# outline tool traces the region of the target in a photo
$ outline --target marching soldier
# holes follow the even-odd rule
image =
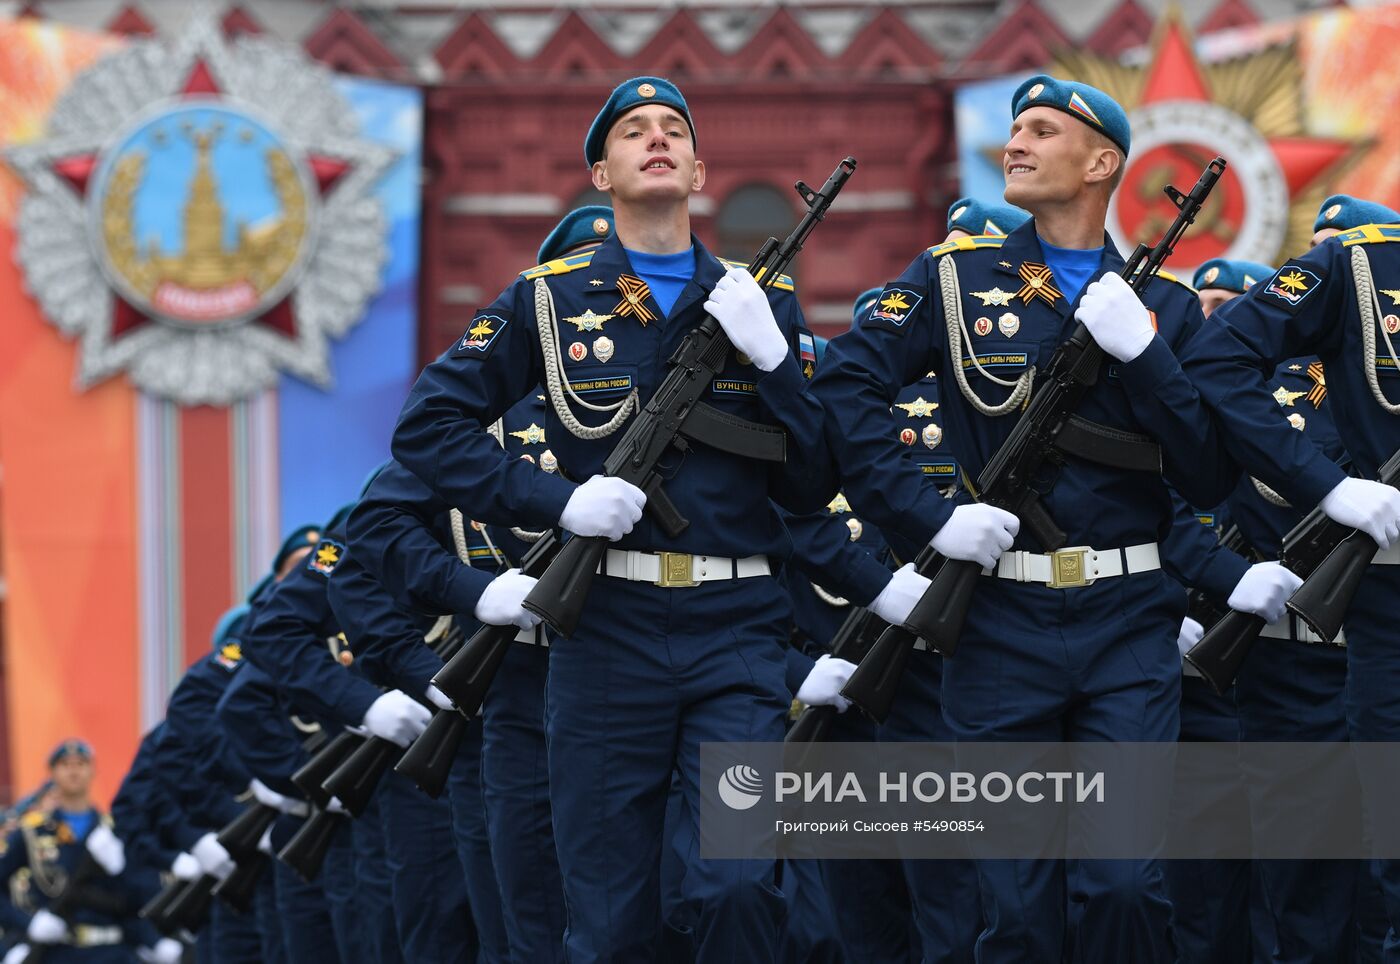
[[[796,511],[816,510],[830,498],[821,406],[807,392],[798,358],[814,363],[814,345],[784,279],[767,296],[743,268],[725,268],[689,232],[688,200],[706,181],[689,109],[678,88],[659,77],[641,77],[623,83],[609,97],[584,141],[594,186],[610,195],[617,231],[593,251],[530,269],[471,321],[461,341],[423,372],[404,409],[394,437],[394,456],[454,506],[476,507],[480,518],[615,540],[575,634],[550,647],[546,718],[554,826],[568,911],[567,954],[574,961],[646,959],[656,944],[660,837],[671,774],[678,767],[692,820],[699,810],[698,753],[701,741],[780,739],[789,702],[783,676],[784,612],[776,608],[770,557],[786,555],[786,535],[768,500],[770,493]],[[674,539],[642,517],[646,496],[628,483],[598,474],[618,431],[661,381],[672,351],[707,312],[718,320],[736,349],[706,400],[723,412],[779,424],[786,430],[787,461],[772,467],[698,444],[678,459],[666,492],[691,525]],[[700,959],[771,959],[784,912],[770,861],[698,861],[688,869],[687,889],[701,901],[696,953]],[[547,475],[502,454],[484,428],[542,383],[551,401],[546,429],[561,472]]]
[[[1005,237],[968,237],[931,248],[888,286],[855,330],[834,340],[813,386],[830,412],[829,435],[852,507],[883,528],[916,535],[948,558],[975,561],[984,567],[957,654],[943,666],[942,711],[957,740],[1175,740],[1179,720],[1180,660],[1173,644],[1184,612],[1184,596],[1163,576],[1158,545],[1172,523],[1171,495],[1154,468],[1160,464],[1182,493],[1202,504],[1218,503],[1231,476],[1200,407],[1165,414],[1140,402],[1146,396],[1189,392],[1171,352],[1202,322],[1193,291],[1165,276],[1149,283],[1143,303],[1119,276],[1124,262],[1104,232],[1107,209],[1129,148],[1128,119],[1120,106],[1093,87],[1040,75],[1023,83],[1013,97],[1011,137],[1005,149],[1006,198],[1034,217]],[[1116,443],[1078,445],[1037,487],[1045,507],[1076,549],[1047,554],[1019,534],[1018,518],[995,507],[944,500],[904,458],[887,413],[900,388],[927,371],[937,371],[944,424],[968,477],[974,478],[1010,432],[1042,368],[1078,320],[1086,324],[1112,362],[1077,414],[1089,422],[1112,427]],[[1160,864],[1152,861],[1021,861],[981,861],[977,868],[987,923],[976,945],[979,960],[1059,961],[1067,945],[1085,960],[1167,961],[1174,958]],[[1065,912],[1071,901],[1078,911],[1072,930]],[[1141,472],[1105,463],[1144,465]]]
[[[20,817],[19,827],[9,834],[0,863],[0,924],[21,936],[28,951],[13,951],[5,959],[12,962],[42,956],[51,963],[90,962],[97,964],[124,964],[137,961],[136,948],[159,964],[177,964],[184,952],[180,942],[158,936],[151,927],[135,917],[138,897],[131,881],[124,877],[125,857],[122,841],[112,832],[108,819],[92,804],[89,794],[93,771],[92,750],[84,741],[75,739],[61,742],[50,754],[48,764],[54,788],[53,805],[37,807]]]

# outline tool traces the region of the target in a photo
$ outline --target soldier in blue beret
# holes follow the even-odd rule
[[[1203,313],[1207,318],[1220,306],[1244,293],[1255,284],[1272,276],[1274,269],[1261,263],[1234,259],[1214,258],[1206,261],[1196,269],[1192,283],[1197,290]]]
[[[1314,225],[1313,247],[1329,237],[1342,231],[1351,230],[1367,224],[1400,224],[1400,213],[1385,205],[1347,195],[1339,194],[1330,196],[1321,203]]]
[[[1318,505],[1329,518],[1367,533],[1380,548],[1346,616],[1347,682],[1344,701],[1351,741],[1392,741],[1400,737],[1400,706],[1393,696],[1400,685],[1400,653],[1395,649],[1392,600],[1400,589],[1400,491],[1373,480],[1380,465],[1400,447],[1400,408],[1394,335],[1400,334],[1400,315],[1387,307],[1392,300],[1384,287],[1400,274],[1400,225],[1358,224],[1324,238],[1306,254],[1291,260],[1243,296],[1222,307],[1184,349],[1181,362],[1246,471],[1301,514]],[[1360,773],[1369,808],[1368,828],[1380,854],[1397,852],[1393,821],[1384,818],[1400,787],[1398,775],[1367,768]],[[1324,390],[1343,449],[1351,458],[1351,476],[1319,442],[1297,429],[1316,416],[1295,400],[1311,394],[1320,400]],[[1400,938],[1400,863],[1382,860],[1373,864],[1385,894],[1391,946]],[[1301,383],[1293,390],[1272,384],[1281,364],[1304,366],[1300,358],[1316,358],[1318,379],[1311,390]],[[1319,223],[1341,227],[1346,210],[1367,211],[1349,199],[1327,199]],[[1266,542],[1269,531],[1262,529],[1254,537]]]
[[[943,556],[984,566],[956,655],[944,662],[941,694],[944,717],[957,741],[1038,740],[1174,741],[1179,723],[1180,671],[1176,640],[1184,612],[1184,594],[1163,573],[1159,545],[1174,521],[1173,497],[1156,466],[1190,499],[1208,506],[1222,501],[1234,476],[1200,404],[1167,413],[1144,398],[1191,394],[1172,354],[1203,321],[1193,290],[1168,275],[1152,280],[1141,300],[1119,276],[1125,262],[1105,232],[1106,214],[1131,144],[1125,112],[1110,97],[1087,85],[1039,75],[1023,83],[1013,96],[1011,134],[1004,151],[1005,200],[1031,213],[1032,219],[1001,237],[964,237],[930,248],[884,289],[853,331],[834,339],[813,384],[833,422],[829,433],[852,509],[877,525],[930,542]],[[1052,553],[1022,533],[1019,518],[992,506],[947,499],[906,459],[890,406],[904,386],[929,371],[937,373],[944,430],[954,439],[960,467],[974,479],[1011,432],[1044,367],[1080,321],[1109,356],[1108,374],[1090,390],[1079,417],[1124,433],[1115,453],[1065,440],[1064,463],[1036,484],[1044,507],[1076,548]],[[980,961],[1059,960],[1066,951],[1082,960],[1174,961],[1161,865],[1154,861],[982,861],[977,868],[987,922],[976,947]],[[1099,560],[1093,575],[1067,586],[1054,576],[1057,564],[1088,561]],[[914,573],[908,589],[916,596],[927,582]],[[1065,913],[1071,900],[1079,912],[1072,931]]]
[[[1345,742],[1348,738],[1345,698],[1347,666],[1345,637],[1330,645],[1294,616],[1287,615],[1267,626],[1240,670],[1235,691],[1244,741]],[[1378,953],[1385,926],[1375,927],[1376,892],[1366,867],[1357,861],[1269,861],[1257,864],[1279,957],[1300,960],[1339,960],[1352,956],[1357,939]],[[1274,417],[1292,429],[1329,461],[1348,471],[1351,464],[1335,423],[1336,398],[1329,400],[1328,370],[1318,354],[1304,354],[1278,361],[1263,386],[1274,402]],[[1307,514],[1259,478],[1247,473],[1229,499],[1228,511],[1254,553],[1265,559],[1277,559],[1284,536]],[[1376,216],[1383,221],[1400,221],[1400,215],[1379,205],[1336,194],[1322,202],[1313,247],[1342,232],[1360,228]],[[1238,262],[1221,262],[1217,286],[1245,276],[1272,283],[1277,274],[1273,268]],[[1257,798],[1250,800],[1257,825],[1270,821],[1273,801]],[[1251,286],[1237,286],[1234,298],[1222,305],[1216,318],[1226,319]],[[1216,262],[1207,262],[1197,274],[1198,285]]]
[[[949,208],[947,221],[948,231],[945,241],[964,237],[985,235],[1004,236],[1027,220],[1030,216],[1025,212],[1011,205],[985,202],[969,197],[957,199]]]
[[[22,960],[41,947],[45,960],[62,964],[135,964],[138,949],[160,964],[177,964],[184,952],[180,942],[159,937],[151,926],[135,917],[139,899],[132,878],[128,875],[125,848],[106,817],[92,803],[93,754],[90,745],[78,738],[60,742],[47,757],[52,786],[49,797],[19,817],[19,826],[8,834],[0,860],[0,918],[7,933],[23,942],[6,959]]]
[[[826,504],[831,485],[821,406],[808,391],[802,363],[815,365],[814,344],[786,277],[765,292],[742,266],[720,263],[690,233],[688,199],[706,183],[689,108],[677,87],[660,77],[637,77],[618,85],[593,122],[584,146],[594,186],[610,196],[616,228],[596,249],[529,269],[469,321],[464,337],[421,375],[400,417],[392,446],[395,457],[450,505],[468,508],[481,520],[540,530],[551,526],[614,541],[574,637],[550,646],[546,718],[553,820],[569,917],[566,947],[570,960],[632,960],[650,956],[659,939],[657,874],[666,799],[672,772],[679,769],[691,821],[699,814],[699,742],[781,738],[789,701],[783,673],[785,630],[770,559],[787,555],[789,538],[768,497],[802,513]],[[673,538],[643,516],[645,493],[600,471],[626,423],[663,380],[673,351],[707,313],[718,321],[736,349],[705,399],[722,411],[783,428],[788,460],[770,467],[701,444],[690,447],[666,490],[691,525]],[[763,960],[773,957],[784,912],[771,861],[698,861],[687,874],[687,887],[701,906],[698,955]],[[502,452],[485,428],[542,383],[548,387],[547,434],[560,471],[546,474]]]

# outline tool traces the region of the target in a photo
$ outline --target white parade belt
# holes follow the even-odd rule
[[[1002,554],[995,569],[984,569],[983,574],[1014,581],[1040,583],[1050,588],[1071,588],[1092,585],[1096,580],[1156,570],[1162,568],[1157,543],[1145,543],[1118,549],[1096,549],[1085,546],[1067,547],[1051,553],[1035,553],[1024,551],[1009,551]]]
[[[598,569],[599,574],[631,581],[648,582],[664,588],[695,586],[705,582],[771,575],[771,566],[767,556],[758,555],[737,559],[726,557],[673,552],[654,553],[636,550],[607,549]]]

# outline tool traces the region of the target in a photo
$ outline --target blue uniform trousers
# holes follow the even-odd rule
[[[914,925],[902,860],[822,860],[821,873],[829,896],[833,920],[839,932],[843,949],[850,964],[900,964],[917,960],[918,933]],[[853,709],[837,718],[831,734],[831,742],[875,742],[878,731],[877,725]]]
[[[216,897],[211,904],[208,928],[210,936],[213,964],[261,964],[261,941],[254,913],[239,914]]]
[[[448,777],[447,790],[451,811],[452,832],[460,865],[464,874],[473,927],[476,935],[476,959],[482,964],[506,964],[510,959],[509,943],[501,911],[500,892],[495,873],[483,801],[482,774],[482,729],[479,719],[471,722],[460,744]]]
[[[544,698],[549,648],[517,642],[510,648],[483,706],[481,776],[492,863],[500,891],[500,903],[513,964],[546,964],[563,959],[564,901],[554,844],[544,726]]]
[[[566,946],[571,963],[651,961],[659,940],[660,856],[667,799],[673,770],[679,770],[688,819],[696,820],[699,804],[699,750],[702,742],[781,741],[791,697],[786,689],[784,648],[789,616],[775,579],[759,577],[670,589],[603,576],[595,580],[583,621],[571,639],[555,641],[551,648],[546,707],[549,764],[555,833],[568,915]],[[697,903],[696,960],[773,960],[785,914],[783,898],[775,886],[773,860],[693,860],[686,866],[685,894]]]
[[[444,847],[452,836],[450,805],[447,799],[432,800],[407,778],[392,772],[386,774],[377,797],[393,898],[394,920],[404,960],[418,964],[467,964],[475,938],[464,878],[459,864],[451,855],[444,857]]]
[[[846,960],[842,947],[840,933],[836,924],[830,898],[821,875],[820,861],[809,859],[781,860],[777,873],[777,883],[787,903],[787,923],[782,935],[778,960],[787,964],[840,964]]]
[[[1173,932],[1182,961],[1198,964],[1235,964],[1249,959],[1252,944],[1251,909],[1251,862],[1242,860],[1191,860],[1167,860],[1164,865],[1168,893],[1173,907]],[[1180,740],[1192,742],[1237,742],[1240,738],[1240,725],[1232,694],[1219,697],[1203,679],[1183,675]],[[1236,788],[1223,787],[1219,796],[1208,799],[1181,794],[1174,796],[1172,807],[1182,812],[1203,812],[1216,807],[1246,808],[1250,804],[1243,780]]]
[[[902,862],[907,892],[924,962],[972,963],[975,945],[983,926],[976,867],[971,860],[906,860]],[[940,710],[943,657],[925,650],[912,653],[891,713],[878,732],[880,741],[892,743],[953,741],[954,737]]]
[[[1155,571],[1101,581],[1087,587],[1059,590],[981,577],[956,655],[945,662],[942,692],[945,717],[957,741],[1175,741],[1180,723],[1180,657],[1174,642],[1186,606],[1183,592],[1163,574]],[[1175,961],[1161,860],[981,860],[976,863],[985,922],[975,953],[978,962],[1132,961],[1139,964]],[[1166,792],[1162,793],[1162,815],[1144,815],[1165,825]]]
[[[1242,666],[1235,687],[1244,741],[1342,742],[1348,738],[1344,698],[1348,656],[1343,648],[1261,637]],[[1369,893],[1374,917],[1375,893],[1364,862],[1336,860],[1286,861],[1257,861],[1274,926],[1275,942],[1270,960],[1284,962],[1352,961],[1360,947],[1359,904]],[[1254,822],[1267,820],[1271,808],[1268,800],[1252,799]],[[1369,942],[1377,955],[1385,927],[1373,922]]]
[[[261,874],[254,894],[253,913],[259,933],[261,952],[260,960],[268,964],[287,964],[288,960],[281,918],[276,905],[276,885],[275,858],[269,857]]]
[[[303,881],[295,871],[281,861],[275,861],[277,911],[281,921],[287,958],[291,964],[334,964],[342,962],[325,893],[320,884],[325,875],[325,868],[318,879],[310,883]],[[348,964],[354,958],[347,958],[342,964]]]
[[[381,792],[374,795],[362,815],[351,822],[351,840],[354,856],[354,898],[352,902],[362,935],[363,944],[381,964],[398,964],[404,960],[396,920],[397,907],[395,903],[384,829]]]

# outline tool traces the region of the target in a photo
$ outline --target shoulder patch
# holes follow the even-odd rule
[[[1278,270],[1268,282],[1256,287],[1262,288],[1263,297],[1274,303],[1281,303],[1285,310],[1295,314],[1314,291],[1321,287],[1326,275],[1312,266],[1304,266],[1296,261],[1289,261]]]
[[[936,257],[955,252],[976,250],[985,248],[990,249],[1000,248],[1005,243],[1005,236],[991,235],[983,235],[960,238],[927,248],[930,257]]]
[[[1400,241],[1400,225],[1387,225],[1367,224],[1341,233],[1336,236],[1344,246],[1353,246],[1359,244],[1368,244],[1392,242]]]
[[[928,293],[924,287],[896,282],[885,286],[875,300],[864,320],[864,325],[896,331],[902,331],[907,321],[926,298]]]
[[[555,259],[533,267],[521,273],[521,277],[530,280],[542,277],[565,274],[587,266],[590,264],[596,249],[559,259]]]
[[[237,643],[231,643],[222,647],[217,653],[215,659],[224,669],[231,671],[239,667],[242,658],[241,653],[241,645]]]
[[[454,349],[452,358],[471,357],[483,359],[489,356],[501,333],[512,320],[512,312],[507,309],[486,309],[476,312],[466,331]]]
[[[803,375],[809,380],[814,376],[817,360],[815,339],[811,332],[805,329],[797,329],[798,362]]]
[[[323,537],[308,557],[307,569],[329,576],[345,557],[345,546],[335,541]]]
[[[771,285],[774,289],[786,291],[790,292],[795,290],[795,283],[792,277],[788,275],[780,275],[776,281]],[[727,268],[748,268],[747,264],[722,258],[716,259]],[[761,281],[763,271],[762,270],[757,277]]]

